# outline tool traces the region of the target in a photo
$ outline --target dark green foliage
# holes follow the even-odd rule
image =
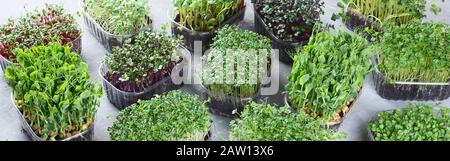
[[[224,23],[225,19],[235,13],[239,9],[244,6],[245,1],[241,0],[173,0],[174,6],[178,12],[179,16],[179,23],[184,26],[194,31],[201,32],[208,32],[216,29]]]
[[[320,15],[324,14],[323,8],[325,3],[321,0],[257,0],[255,4],[259,13],[262,17],[264,21],[268,26],[272,33],[280,39],[284,41],[297,42],[304,41],[308,40],[311,35],[313,31],[313,27],[317,24],[320,24]]]

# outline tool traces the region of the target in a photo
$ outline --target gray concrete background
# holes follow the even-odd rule
[[[358,100],[355,102],[354,107],[344,122],[341,129],[347,134],[347,140],[367,140],[367,122],[379,112],[405,106],[409,102],[405,101],[391,101],[383,99],[376,94],[371,77],[367,77],[361,94]],[[13,106],[10,97],[11,89],[1,77],[0,80],[0,140],[10,140],[25,141],[29,139],[22,130],[18,115]],[[0,24],[5,24],[8,18],[16,18],[35,8],[44,6],[45,2],[63,4],[65,8],[74,15],[81,10],[80,0],[2,0],[0,7]],[[92,77],[96,82],[101,83],[101,78],[98,74],[98,70],[106,51],[101,45],[89,32],[82,21],[81,16],[77,18],[83,30],[83,45],[82,58],[89,64],[89,71]],[[97,113],[94,136],[93,140],[100,141],[109,140],[109,136],[106,130],[114,121],[118,111],[104,95]],[[153,21],[154,28],[158,29],[164,24],[170,22],[167,14],[173,11],[171,0],[150,0],[151,10],[151,17]],[[212,140],[228,140],[228,125],[231,119],[213,115],[211,115],[213,121],[212,134],[213,132]],[[321,18],[323,22],[329,23],[348,32],[351,32],[345,28],[340,21],[334,22],[330,20],[332,13],[338,11],[336,4],[339,0],[325,0],[325,13]],[[442,7],[443,12],[439,15],[433,15],[428,12],[425,21],[440,21],[450,24],[450,1],[443,2],[436,0],[437,4]],[[244,21],[240,22],[240,26],[247,29],[252,30],[254,25],[252,8],[250,4],[250,0],[246,0],[247,6],[247,10]],[[280,64],[280,74],[281,89],[286,83],[291,67],[285,64]],[[278,94],[266,98],[269,103],[283,104],[283,94]],[[450,99],[449,99],[437,103],[450,108]],[[184,90],[195,93],[200,91],[195,90],[190,86],[184,86]]]

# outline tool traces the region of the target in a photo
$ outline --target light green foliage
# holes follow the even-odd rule
[[[217,29],[221,25],[222,25],[226,18],[234,13],[243,6],[244,2],[243,0],[173,0],[174,6],[179,14],[179,23],[184,26],[194,31],[200,32],[204,32],[211,31]]]
[[[269,53],[271,46],[270,39],[252,32],[241,29],[236,26],[225,26],[224,28],[219,30],[212,46],[212,51],[203,57],[203,68],[202,75],[203,85],[214,94],[221,95],[240,97],[240,98],[253,96],[258,92],[261,85],[261,77],[266,74],[269,63]]]
[[[87,66],[76,53],[71,53],[69,48],[56,44],[51,44],[47,46],[38,46],[27,50],[17,49],[15,53],[20,66],[8,66],[5,74],[5,78],[13,89],[15,98],[15,103],[37,135],[45,140],[58,140],[66,138],[84,131],[93,123],[100,97],[102,96],[102,90],[101,86],[97,86],[91,82]]]
[[[433,106],[422,104],[410,104],[404,109],[397,109],[392,112],[382,112],[378,114],[379,118],[377,121],[369,122],[369,129],[374,135],[376,141],[450,141],[450,109],[443,107],[438,114],[433,111]]]
[[[338,133],[332,130],[327,130],[321,127],[324,122],[311,117],[302,110],[298,112],[292,112],[286,107],[276,107],[266,104],[259,104],[252,102],[246,106],[244,111],[239,119],[233,120],[230,125],[231,132],[231,139],[235,141],[316,141],[339,140],[343,140],[346,136],[342,133]]]
[[[146,25],[146,15],[149,15],[149,4],[148,0],[83,0],[83,5],[84,11],[90,15],[105,31],[115,35],[119,35],[132,34],[137,32]]]
[[[346,17],[346,11],[351,10],[355,12],[380,23],[382,26],[388,24],[394,24],[398,25],[407,23],[411,22],[416,19],[420,19],[425,17],[426,6],[427,0],[343,0],[337,4],[338,6],[343,9],[344,12],[333,15],[333,20],[339,17],[344,17],[344,20],[348,20],[348,17]]]
[[[385,30],[380,43],[376,43],[373,48],[375,53],[379,54],[378,59],[378,68],[382,74],[391,81],[420,82],[436,82],[441,83],[446,82],[450,82],[450,28],[447,24],[439,23],[428,23],[414,22],[414,23],[397,26],[388,26]]]
[[[366,75],[371,71],[370,58],[370,53],[364,51],[368,46],[368,42],[364,38],[357,35],[351,35],[342,31],[336,34],[329,31],[318,33],[312,37],[307,45],[302,48],[299,48],[294,58],[294,63],[287,87],[288,96],[292,107],[297,110],[302,109],[312,116],[325,118],[327,120],[340,120],[339,113],[346,113],[348,109],[346,108],[358,94],[358,90],[360,90]]]
[[[211,126],[211,120],[204,102],[199,100],[198,96],[191,95],[181,91],[171,91],[164,95],[159,95],[147,101],[141,101],[128,107],[119,113],[112,127],[108,128],[108,131],[113,141],[185,141],[194,140],[201,141]]]

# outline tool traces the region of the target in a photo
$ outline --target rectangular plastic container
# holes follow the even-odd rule
[[[169,91],[176,90],[182,87],[182,85],[175,85],[172,81],[171,77],[167,76],[158,82],[154,84],[149,87],[145,88],[145,90],[141,92],[128,92],[122,91],[113,86],[109,81],[104,78],[104,76],[108,71],[106,64],[102,64],[100,70],[100,75],[103,80],[103,87],[106,93],[109,100],[114,106],[120,110],[122,110],[127,107],[135,103],[139,100],[146,100],[151,98],[158,94],[162,94]]]
[[[281,40],[271,32],[259,14],[255,7],[255,5],[253,5],[254,13],[255,27],[255,31],[260,34],[269,38],[272,40],[272,48],[274,49],[278,49],[279,51],[279,55],[280,61],[285,63],[292,64],[293,60],[290,53],[292,53],[298,47],[307,44],[307,41],[298,43],[292,42],[286,42],[282,40]]]
[[[100,67],[99,71],[99,75],[102,79],[104,89],[110,102],[117,108],[121,110],[135,103],[139,100],[146,100],[151,98],[158,94],[162,94],[170,91],[180,89],[184,84],[174,84],[170,76],[171,75],[167,76],[158,82],[146,88],[141,92],[126,92],[119,89],[112,85],[109,81],[105,79],[105,75],[109,70],[106,64],[103,63]],[[186,61],[189,53],[190,54],[188,50],[180,46],[178,51],[182,52],[182,56],[184,60],[177,65],[186,65],[185,59]],[[181,69],[180,73],[184,72]]]
[[[169,17],[172,22],[172,32],[174,35],[178,35],[183,36],[183,42],[185,47],[190,51],[194,51],[194,41],[198,41],[202,42],[202,52],[203,52],[209,49],[212,42],[212,40],[215,36],[215,31],[205,32],[197,32],[193,31],[177,22],[177,19],[179,19],[179,17],[177,14],[174,19],[169,12],[168,15]],[[222,26],[218,27],[221,28],[228,24],[235,24],[243,20],[244,18],[245,13],[246,9],[246,5],[243,8],[239,10],[233,15],[226,19]]]
[[[377,65],[377,61],[375,57],[372,57],[371,61],[374,68],[373,74],[372,74],[375,86],[377,92],[382,98],[390,100],[404,100],[427,101],[432,100],[437,101],[444,100],[450,97],[450,83],[433,83],[411,82],[395,82],[392,84],[387,81],[386,80],[382,73],[378,70]]]
[[[232,118],[240,117],[239,116],[242,112],[244,110],[244,106],[251,101],[255,101],[259,99],[260,97],[259,92],[253,96],[252,97],[242,98],[234,97],[232,96],[215,94],[210,91],[202,84],[200,84],[201,92],[202,90],[203,96],[202,96],[206,101],[209,97],[211,101],[207,103],[208,109],[210,113],[225,117]]]
[[[1,55],[0,56],[0,66],[4,74],[5,72],[6,74],[6,68],[11,65],[18,65],[17,63],[13,63]]]
[[[334,129],[338,130],[339,129],[341,125],[345,120],[352,110],[353,109],[356,102],[359,98],[362,92],[362,87],[361,90],[353,101],[349,107],[349,112],[345,113],[341,118],[339,121],[335,122],[330,122],[326,125],[324,125],[324,128],[329,129]],[[294,110],[291,106],[288,99],[288,94],[285,94],[284,98],[285,106],[289,107],[293,112]]]
[[[12,93],[11,95],[11,99],[18,114],[21,122],[22,122],[22,127],[26,133],[31,139],[33,141],[47,141],[37,136],[37,135],[32,129],[31,127],[26,120],[23,115],[20,111],[15,103],[14,95]],[[92,138],[94,130],[94,123],[92,123],[88,128],[88,129],[76,135],[66,138],[62,140],[57,140],[60,141],[87,141],[92,140]]]
[[[84,21],[90,32],[104,47],[109,53],[113,53],[112,52],[113,47],[117,46],[122,47],[124,44],[126,39],[134,36],[138,33],[135,33],[127,35],[116,35],[106,32],[89,14],[85,13],[84,12],[83,17]],[[146,16],[146,19],[145,26],[142,26],[141,31],[152,27],[152,21],[149,16]]]

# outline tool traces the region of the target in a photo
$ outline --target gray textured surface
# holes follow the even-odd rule
[[[392,101],[384,100],[376,94],[371,78],[367,76],[361,95],[354,105],[354,107],[340,129],[347,133],[347,140],[366,140],[367,134],[367,122],[379,112],[403,106],[409,102],[402,101]],[[1,77],[0,79],[0,140],[29,140],[27,136],[22,132],[18,116],[12,104],[10,97],[11,89]],[[16,18],[23,14],[28,10],[32,10],[37,7],[42,7],[45,2],[56,3],[63,3],[65,8],[75,15],[80,9],[80,4],[79,0],[71,0],[65,1],[59,0],[16,0],[14,1],[3,1],[0,7],[0,24],[4,24],[9,17]],[[80,24],[83,28],[83,49],[82,54],[83,60],[89,64],[89,69],[92,79],[100,83],[100,77],[97,70],[106,52],[105,50],[87,30],[84,25],[81,18],[78,18]],[[111,105],[106,97],[103,97],[97,113],[97,119],[95,123],[95,131],[94,140],[109,140],[109,136],[106,130],[113,123],[118,111],[115,107]],[[172,11],[171,0],[151,0],[151,14],[154,24],[154,28],[159,28],[169,21],[167,13]],[[228,125],[231,119],[218,116],[212,115],[214,125],[212,129],[213,135],[211,140],[228,140]],[[326,4],[325,13],[322,17],[322,21],[334,24],[337,28],[341,28],[347,31],[340,21],[334,22],[330,20],[331,14],[337,10],[336,4],[338,0],[325,0]],[[426,21],[442,21],[450,24],[450,2],[441,3],[439,0],[437,4],[443,8],[443,12],[439,15],[428,14]],[[253,29],[253,13],[249,1],[251,0],[247,0],[247,11],[244,21],[239,24],[244,28],[249,29]],[[281,88],[285,85],[291,68],[287,65],[281,63],[280,68]],[[268,97],[267,101],[270,103],[283,104],[283,95],[280,94]],[[450,107],[450,99],[439,102],[444,106]],[[183,89],[192,92],[197,92],[188,86]]]

